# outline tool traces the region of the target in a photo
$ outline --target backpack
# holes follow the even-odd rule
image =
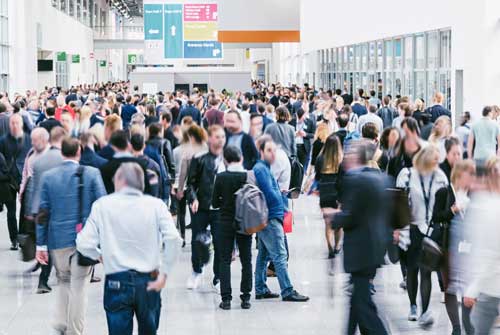
[[[299,188],[299,190],[302,186],[303,179],[304,175],[304,170],[303,166],[300,162],[296,156],[293,156],[289,157],[291,169],[290,181],[289,190],[291,190],[295,188]]]
[[[344,146],[346,149],[351,141],[355,141],[361,139],[361,136],[359,132],[357,131],[353,131],[348,133],[344,140]]]
[[[394,119],[394,114],[395,114],[391,109],[387,107],[384,107],[380,109],[378,113],[378,116],[382,118],[384,128],[391,127]]]
[[[256,186],[255,177],[252,170],[247,173],[247,181],[245,185],[235,193],[235,221],[236,229],[239,234],[248,235],[261,231],[267,227],[268,215],[268,209],[265,197],[261,190]]]

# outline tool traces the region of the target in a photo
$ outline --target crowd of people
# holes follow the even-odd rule
[[[101,262],[104,268],[104,305],[110,334],[132,334],[134,313],[141,334],[155,334],[159,326],[161,305],[160,292],[181,248],[186,248],[186,230],[191,228],[191,276],[187,277],[186,289],[198,290],[204,271],[210,273],[213,289],[221,295],[220,309],[232,309],[231,264],[238,256],[241,263],[240,308],[250,310],[253,285],[255,300],[280,298],[286,302],[307,302],[310,298],[296,291],[288,272],[289,248],[286,233],[293,221],[291,198],[318,197],[325,224],[326,254],[331,263],[342,254],[345,271],[351,275],[348,334],[388,334],[372,298],[377,269],[390,262],[400,263],[402,280],[399,286],[408,292],[409,320],[426,329],[434,323],[430,307],[433,271],[437,276],[454,335],[488,334],[496,319],[500,302],[500,252],[495,221],[500,214],[500,107],[487,105],[476,120],[466,111],[455,129],[451,112],[443,106],[444,96],[437,91],[431,104],[404,96],[378,96],[376,92],[329,90],[253,82],[248,92],[161,92],[145,95],[126,81],[31,91],[11,97],[0,92],[0,206],[6,211],[11,250],[21,249],[24,261],[37,260],[32,272],[41,269],[37,294],[51,293],[48,281],[53,266],[58,280],[53,327],[58,334],[83,334],[89,282],[101,281],[92,271]],[[268,277],[277,277],[281,292],[272,292],[267,285]],[[251,265],[253,236],[258,247],[255,268]],[[422,306],[416,305],[419,290]]]

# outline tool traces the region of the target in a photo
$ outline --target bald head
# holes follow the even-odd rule
[[[49,142],[49,137],[50,137],[48,132],[45,128],[37,127],[31,132],[31,137],[32,145],[34,149],[37,153],[43,152],[47,147]]]
[[[13,137],[18,138],[22,137],[23,135],[23,120],[21,115],[19,114],[13,114],[9,119],[9,127],[10,133]]]

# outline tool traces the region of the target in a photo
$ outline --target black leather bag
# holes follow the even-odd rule
[[[419,266],[430,271],[439,271],[443,263],[444,257],[444,252],[442,246],[442,227],[439,227],[440,225],[429,234],[430,228],[437,225],[430,225],[424,238],[423,236],[421,254],[420,252]]]
[[[83,208],[82,204],[83,200],[83,186],[84,188],[83,179],[83,174],[84,168],[83,166],[79,166],[76,174],[78,178],[78,212],[79,222],[78,226],[82,225],[82,212]],[[77,257],[78,257],[77,261],[78,265],[83,266],[92,266],[97,264],[100,262],[85,256],[77,251]],[[78,234],[78,228],[76,227]]]

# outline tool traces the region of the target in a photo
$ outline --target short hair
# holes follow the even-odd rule
[[[165,120],[167,123],[171,123],[173,118],[172,115],[173,114],[169,111],[165,111],[163,112],[162,112],[161,116],[161,120]]]
[[[380,144],[381,148],[386,149],[384,150],[389,150],[389,138],[390,134],[394,131],[397,132],[399,139],[400,135],[399,130],[395,127],[388,127],[383,130],[383,131],[380,138]]]
[[[373,155],[376,150],[376,145],[370,141],[365,140],[361,139],[359,140],[355,140],[349,143],[346,149],[348,155],[355,155],[357,162],[361,165],[366,165],[373,159]]]
[[[343,112],[341,112],[337,117],[337,122],[339,126],[339,127],[343,128],[347,127],[347,126],[349,122],[349,116],[347,113]]]
[[[403,119],[401,123],[401,129],[405,124],[409,130],[413,132],[416,132],[417,135],[420,135],[420,129],[418,123],[418,122],[415,118],[411,117],[407,117]]]
[[[213,135],[214,133],[218,131],[223,131],[224,133],[224,129],[221,125],[217,124],[215,124],[210,126],[209,126],[207,130],[208,134],[209,137]]]
[[[237,147],[233,145],[228,145],[224,150],[223,154],[225,162],[226,161],[229,165],[229,163],[233,163],[240,162],[242,157],[242,155],[241,150]]]
[[[201,127],[195,124],[192,124],[187,130],[187,135],[191,138],[192,138],[199,144],[205,143],[207,140],[207,135],[205,130]]]
[[[369,105],[369,108],[368,109],[370,113],[374,114],[376,113],[378,109],[376,105]]]
[[[260,151],[264,151],[265,147],[267,143],[274,143],[274,141],[270,135],[264,135],[260,137],[259,137],[256,142],[256,145],[259,150]]]
[[[2,113],[6,112],[6,109],[7,111],[6,105],[0,102],[0,113]]]
[[[132,99],[132,96],[130,95],[128,95],[125,100],[127,103],[130,103]]]
[[[350,105],[344,105],[342,111],[343,112],[347,114],[351,114],[352,113],[352,109]]]
[[[449,153],[453,147],[457,145],[460,146],[461,146],[460,140],[457,138],[453,136],[446,138],[444,145],[445,147],[446,153]]]
[[[47,116],[54,116],[55,114],[55,108],[53,107],[48,107],[47,106],[46,111]]]
[[[153,123],[148,127],[149,133],[149,138],[151,138],[156,137],[160,135],[162,130],[162,125],[159,123]]]
[[[138,163],[132,162],[128,162],[126,163],[122,163],[116,172],[114,178],[123,180],[127,186],[131,187],[143,192],[145,187],[144,178],[144,171]]]
[[[297,114],[297,118],[299,118],[299,119],[305,114],[305,110],[303,108],[299,108],[296,113]]]
[[[134,151],[140,151],[144,148],[145,142],[144,136],[142,134],[136,133],[131,136],[130,141],[132,147]]]
[[[290,114],[288,110],[289,109],[284,106],[281,106],[277,108],[275,112],[276,112],[276,117],[277,121],[282,121],[286,122],[290,121]]]
[[[31,136],[40,137],[44,139],[44,140],[48,142],[50,137],[50,135],[48,131],[45,128],[41,127],[37,127],[33,129],[31,133]]]
[[[257,117],[263,118],[263,115],[262,115],[258,113],[251,113],[250,116],[250,120],[253,120],[255,118],[259,118]]]
[[[342,94],[342,90],[340,89],[336,89],[335,92],[336,95],[340,96]]]
[[[383,97],[383,103],[386,107],[387,106],[390,104],[391,100],[390,96],[387,95]]]
[[[362,126],[362,137],[367,139],[374,140],[378,139],[379,131],[377,127],[374,123],[370,122],[367,123]]]
[[[450,179],[451,183],[455,185],[458,180],[462,175],[465,172],[475,173],[475,165],[474,161],[467,159],[469,160],[462,160],[458,161],[455,163],[451,172]]]
[[[87,131],[88,132],[82,132],[79,136],[80,142],[82,147],[86,147],[90,142],[90,141],[92,138],[96,138],[94,134]]]
[[[398,104],[398,108],[404,111],[404,116],[406,117],[410,117],[412,113],[412,111],[411,107],[409,103],[403,103],[405,102]]]
[[[116,114],[112,114],[108,116],[107,116],[104,121],[104,127],[110,130],[111,132],[112,133],[118,130],[122,129],[122,120],[120,116]]]
[[[77,155],[78,151],[80,148],[80,144],[79,140],[74,138],[68,137],[67,137],[62,141],[61,152],[64,157],[74,157]]]
[[[148,104],[146,107],[147,112],[148,116],[156,116],[156,110],[155,105],[151,104]]]
[[[491,106],[485,106],[483,109],[482,113],[483,117],[485,117],[489,115],[491,113],[492,113],[493,110]]]
[[[128,136],[128,132],[124,130],[119,130],[114,132],[111,136],[109,143],[113,146],[121,150],[126,150],[128,146],[129,140]]]
[[[211,99],[210,97],[209,104],[209,105],[213,107],[217,106],[220,102],[218,98],[214,97],[212,97]]]
[[[249,104],[247,103],[243,103],[241,109],[243,110],[241,111],[245,111],[249,110]]]
[[[376,93],[374,90],[370,90],[370,95],[371,97],[375,97]]]
[[[64,128],[60,126],[55,126],[57,127],[53,127],[50,132],[50,142],[53,143],[57,143],[61,142],[64,137],[68,136],[68,132]]]
[[[264,114],[266,111],[266,107],[263,105],[259,105],[258,104],[257,109],[260,114]]]
[[[419,151],[415,155],[413,159],[413,165],[419,173],[426,172],[430,172],[438,166],[440,157],[440,153],[438,147],[433,144],[429,144],[424,147]]]

